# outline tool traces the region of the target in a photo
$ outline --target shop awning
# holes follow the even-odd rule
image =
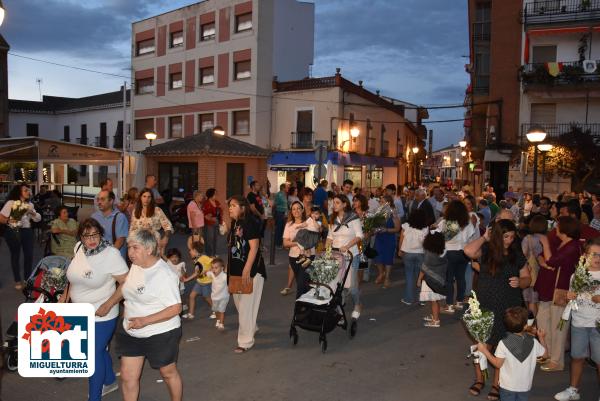
[[[397,159],[392,158],[388,157],[384,157],[365,155],[354,153],[340,153],[339,156],[340,157],[339,164],[343,165],[352,166],[357,166],[370,165],[378,167],[393,167],[397,166]]]

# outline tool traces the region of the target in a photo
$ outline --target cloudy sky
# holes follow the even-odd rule
[[[423,105],[455,104],[463,102],[468,76],[464,71],[465,57],[468,53],[468,38],[466,1],[450,0],[312,0],[316,4],[315,51],[314,76],[332,75],[337,67],[341,67],[343,76],[354,81],[362,80],[367,88],[380,91],[384,95]],[[11,53],[128,76],[131,22],[195,2],[187,0],[3,0],[8,15],[0,30],[11,46]],[[47,95],[77,97],[118,90],[124,78],[106,76],[49,65],[9,55],[9,98],[39,100],[37,79],[41,79],[41,93]],[[462,136],[462,122],[427,125],[434,130],[434,150],[457,142]],[[438,120],[462,118],[463,108],[430,111],[430,120]]]

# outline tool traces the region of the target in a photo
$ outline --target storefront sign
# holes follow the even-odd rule
[[[283,166],[279,165],[281,166],[271,166],[270,169],[272,171],[303,171],[305,172],[309,170],[309,166]]]

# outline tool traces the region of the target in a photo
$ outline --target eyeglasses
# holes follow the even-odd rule
[[[591,256],[594,257],[600,257],[600,253],[592,253]]]
[[[89,240],[100,236],[100,233],[98,232],[94,232],[96,233],[85,234],[87,235],[82,235],[81,238],[85,240]]]

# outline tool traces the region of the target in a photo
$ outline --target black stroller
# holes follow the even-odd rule
[[[338,326],[347,331],[349,337],[353,338],[357,331],[357,320],[353,319],[349,324],[344,309],[344,288],[353,257],[351,253],[343,254],[339,252],[332,252],[332,256],[339,261],[339,270],[336,278],[329,283],[317,283],[311,282],[311,290],[296,300],[293,317],[289,333],[292,344],[296,345],[298,341],[298,332],[296,327],[315,332],[319,332],[319,341],[323,354],[327,349],[327,341],[326,334],[332,331]]]
[[[52,255],[45,257],[39,262],[26,282],[23,292],[25,296],[25,302],[46,303],[56,303],[67,286],[66,271],[70,262],[66,257]],[[2,344],[5,357],[5,365],[9,371],[16,371],[18,368],[18,324],[16,318],[7,330],[5,343]]]

